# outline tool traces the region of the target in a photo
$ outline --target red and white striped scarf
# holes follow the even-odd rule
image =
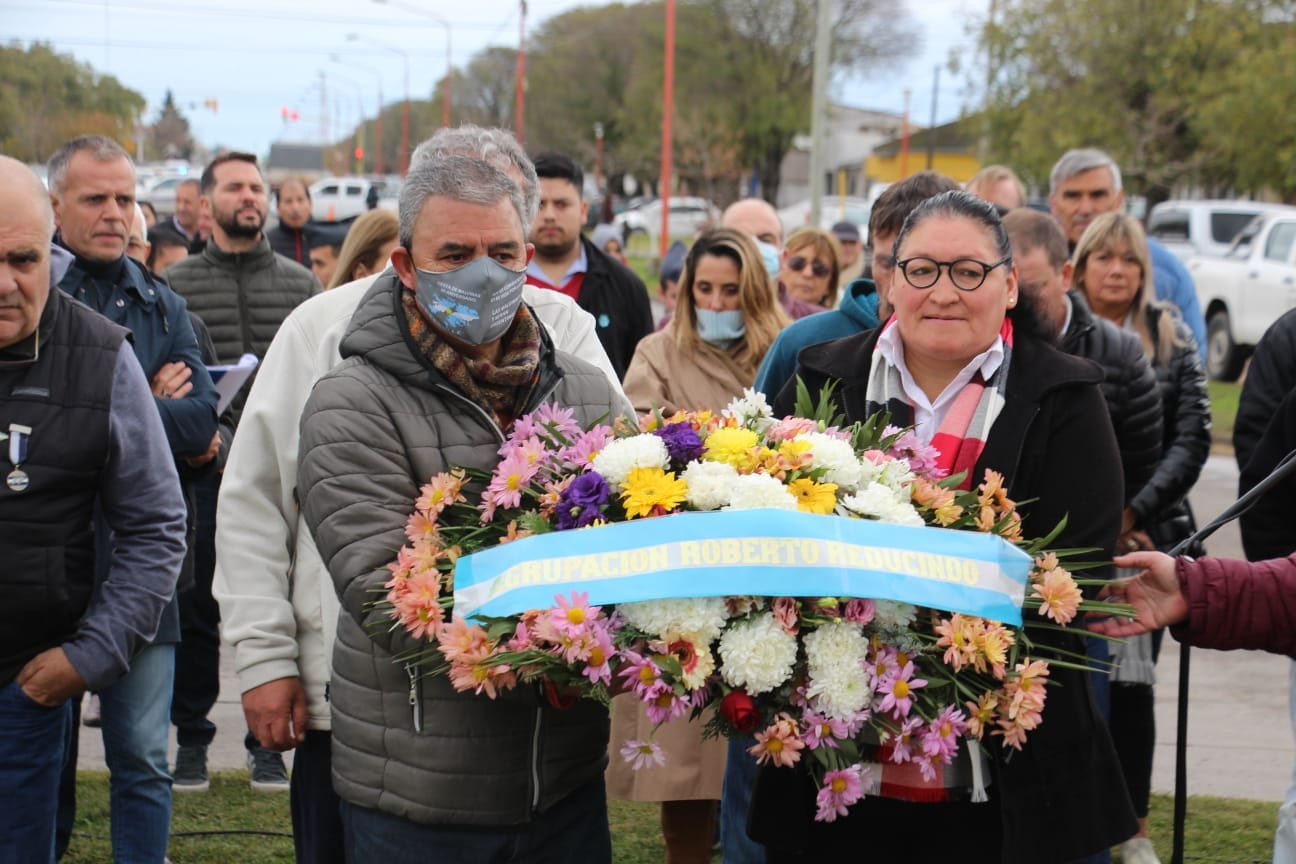
[[[1003,361],[988,383],[979,370],[957,395],[941,422],[930,443],[940,452],[937,465],[949,475],[966,472],[961,488],[970,489],[973,482],[973,469],[985,446],[986,439],[1003,406],[1012,351],[1013,329],[1011,319],[1005,318],[999,333],[1003,343]],[[903,387],[900,369],[888,361],[882,352],[875,350],[872,359],[866,397],[870,403],[887,404],[897,399],[910,404]],[[894,316],[885,326],[896,326]]]

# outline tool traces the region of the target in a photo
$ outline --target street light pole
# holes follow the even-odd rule
[[[408,173],[408,167],[410,151],[409,141],[410,135],[410,95],[409,58],[407,53],[402,49],[390,43],[360,33],[348,33],[346,41],[366,41],[388,50],[392,50],[401,55],[404,65],[404,101],[402,111],[401,155],[400,166],[400,172],[403,177]]]
[[[665,0],[665,40],[663,97],[661,172],[659,186],[659,195],[661,202],[661,221],[659,243],[659,258],[664,259],[669,243],[669,204],[672,163],[673,135],[672,121],[674,93],[675,27],[675,0]]]
[[[442,125],[446,128],[451,127],[452,81],[453,68],[452,57],[452,27],[448,20],[440,15],[397,0],[374,0],[376,4],[387,5],[414,14],[432,19],[439,23],[446,31],[446,75],[442,86],[443,96]]]
[[[375,147],[376,151],[375,164],[375,172],[379,175],[385,174],[385,165],[383,145],[383,116],[385,104],[382,83],[382,74],[378,69],[350,60],[345,62],[336,54],[331,54],[330,59],[334,62],[345,67],[356,67],[374,74],[377,80],[378,88],[378,108],[375,123]]]

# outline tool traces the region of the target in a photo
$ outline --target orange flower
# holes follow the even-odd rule
[[[1040,613],[1062,625],[1068,624],[1076,615],[1083,595],[1069,572],[1058,567],[1041,572],[1036,571],[1032,589],[1033,595],[1041,600]]]

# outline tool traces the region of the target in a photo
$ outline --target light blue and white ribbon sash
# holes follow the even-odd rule
[[[889,599],[1021,625],[1020,611],[1032,562],[1027,554],[997,536],[976,532],[902,526],[867,520],[772,509],[681,514],[533,536],[466,556],[456,563],[454,611],[465,616],[504,616],[554,606],[555,596],[587,591],[591,605],[669,598],[742,595]]]

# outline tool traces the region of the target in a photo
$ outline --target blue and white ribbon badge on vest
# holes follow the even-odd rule
[[[11,423],[8,428],[8,458],[13,467],[6,477],[6,485],[12,492],[21,492],[26,490],[31,482],[27,473],[22,470],[22,464],[26,461],[29,439],[33,428],[15,423]]]
[[[553,606],[555,595],[587,591],[591,605],[669,598],[742,595],[889,599],[1021,625],[1021,608],[1032,563],[1026,553],[997,536],[985,533],[893,525],[867,520],[783,510],[762,509],[681,514],[533,536],[464,557],[457,562],[455,577],[455,611],[463,616],[504,616]]]

